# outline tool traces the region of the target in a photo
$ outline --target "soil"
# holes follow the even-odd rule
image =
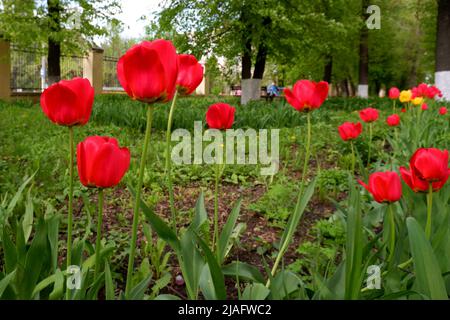
[[[219,192],[219,227],[222,228],[234,203],[242,196],[241,210],[238,221],[246,224],[246,231],[240,236],[239,245],[235,245],[230,253],[226,263],[237,260],[257,266],[264,275],[263,259],[259,251],[263,251],[264,259],[270,266],[273,262],[272,254],[277,251],[274,246],[280,238],[283,230],[270,225],[266,218],[257,212],[248,209],[249,204],[256,202],[266,192],[265,185],[256,185],[245,188],[237,185],[222,183]],[[283,261],[286,266],[300,257],[295,251],[303,240],[313,240],[309,231],[317,220],[328,217],[335,211],[335,207],[329,202],[324,202],[313,196],[300,222],[292,243],[285,255]],[[119,213],[124,210],[120,203],[113,203],[106,201],[103,216],[103,234],[107,234],[112,229],[119,230],[124,233],[131,233],[132,217],[132,211],[130,207],[124,214],[128,224],[119,223],[117,218]],[[175,206],[178,212],[187,212],[193,209],[202,188],[197,182],[186,186],[174,187]],[[181,273],[176,256],[172,255],[169,261],[172,274],[172,282],[161,292],[173,294],[186,299],[185,285],[177,285],[175,279]],[[169,221],[171,215],[169,202],[167,196],[157,203],[155,207],[155,213]],[[108,192],[108,199],[120,199],[131,202],[129,192],[122,188],[116,188]],[[214,199],[212,192],[205,192],[205,204],[210,220],[213,221]],[[232,299],[238,297],[234,279],[226,279],[228,297]],[[80,199],[74,206],[75,219],[83,213],[83,203]],[[289,167],[290,177],[296,181],[300,181],[301,173]],[[178,228],[188,226],[190,222],[186,214],[179,218],[185,221],[179,221]],[[117,270],[123,274],[124,280],[126,273],[126,262]],[[138,246],[143,238],[143,233],[139,229],[138,236]],[[310,168],[316,168],[315,160],[311,159]],[[330,165],[320,163],[322,168],[331,167]],[[96,240],[92,234],[92,244]],[[123,283],[119,283],[119,288],[123,288]],[[91,201],[96,202],[95,195]],[[310,172],[311,178],[315,172]],[[214,190],[211,185],[209,190]],[[340,198],[346,196],[340,194]],[[135,263],[139,263],[138,257]]]

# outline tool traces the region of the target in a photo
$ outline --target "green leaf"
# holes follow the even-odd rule
[[[177,252],[180,248],[180,244],[178,239],[176,235],[166,222],[165,222],[159,217],[146,205],[142,199],[140,199],[140,206],[147,220],[158,235],[162,239],[165,241]],[[128,186],[129,189],[133,196],[135,196],[135,193],[132,187]]]
[[[200,236],[196,235],[196,239],[206,257],[212,280],[214,286],[215,292],[217,299],[222,300],[226,300],[226,290],[225,286],[224,277],[216,258],[207,245],[201,238]]]
[[[41,291],[49,286],[55,282],[56,278],[56,274],[54,274],[44,279],[37,284],[34,289],[32,293],[32,297],[34,297]]]
[[[205,263],[195,243],[195,236],[193,231],[189,227],[181,237],[180,244],[180,253],[178,253],[178,256],[180,263],[181,268],[186,285],[187,292],[190,299],[198,299],[198,286],[203,268]]]
[[[218,247],[218,255],[219,259],[218,263],[221,265],[223,263],[225,256],[227,247],[233,230],[239,215],[242,198],[240,198],[232,210],[223,228],[219,238]]]
[[[425,234],[418,222],[412,217],[408,217],[406,221],[408,230],[409,239],[414,266],[416,277],[416,283],[418,287],[417,291],[425,295],[434,300],[443,299],[447,300],[448,298],[444,280],[442,276],[442,272],[439,267],[437,260],[430,243],[426,238]]]
[[[59,229],[60,217],[56,215],[55,215],[50,218],[47,221],[48,234],[47,234],[50,247],[51,258],[52,266],[53,271],[56,272],[57,265],[58,261],[58,243]]]
[[[57,300],[61,298],[63,296],[64,292],[64,276],[60,269],[57,269],[55,274],[55,278],[53,290],[50,294],[49,297],[50,300]]]
[[[182,300],[178,297],[170,294],[160,294],[162,295],[158,295],[154,300]]]
[[[318,179],[314,179],[309,185],[303,195],[299,191],[298,198],[295,209],[293,213],[289,218],[287,225],[283,233],[280,243],[280,249],[277,258],[279,262],[288,248],[291,242],[300,220],[304,212],[304,211],[312,196],[315,188],[316,180]]]
[[[190,226],[196,232],[200,230],[203,225],[203,224],[208,222],[208,219],[206,210],[204,202],[204,197],[203,190],[200,194],[199,198],[197,200],[195,210],[195,215],[193,220]]]
[[[148,277],[144,279],[131,289],[130,294],[129,300],[142,300],[144,297],[145,292],[148,288],[150,284],[152,277],[152,275],[149,275]]]
[[[1,298],[4,292],[14,278],[16,273],[15,269],[14,271],[5,276],[4,278],[0,280],[0,298]]]
[[[30,247],[27,253],[25,262],[24,271],[24,276],[23,280],[20,285],[23,296],[22,298],[27,299],[31,298],[33,290],[37,283],[39,278],[44,261],[44,257],[49,255],[47,243],[47,226],[45,223],[43,217],[38,220],[37,230]]]
[[[10,202],[6,210],[6,217],[9,217],[10,213],[11,214],[20,198],[23,192],[23,191],[28,184],[34,177],[37,172],[36,170],[19,188],[18,190]]]
[[[303,284],[301,280],[297,275],[292,272],[288,270],[282,270],[276,274],[270,284],[270,290],[276,299],[288,299],[289,295],[303,288]]]
[[[17,261],[17,257],[16,250],[14,244],[11,240],[7,232],[7,228],[3,228],[3,237],[2,241],[4,256],[4,260],[5,272],[8,274],[13,272],[16,268]]]
[[[34,211],[32,198],[31,193],[32,187],[30,187],[27,194],[27,198],[25,206],[25,211],[22,222],[22,226],[23,230],[25,244],[28,241],[32,231],[33,221],[33,211]]]
[[[242,299],[245,300],[265,300],[268,296],[270,294],[270,290],[267,288],[261,283],[257,283],[253,284],[248,284],[245,289],[242,295]]]
[[[355,188],[353,178],[349,176],[350,195],[348,200],[349,206],[347,220],[347,238],[345,256],[345,299],[358,299],[360,293],[362,281],[362,259],[364,242],[363,244],[362,223],[360,202],[360,195],[359,190]]]
[[[264,278],[259,269],[249,264],[242,262],[236,261],[222,267],[222,271],[224,275],[234,277],[238,276],[240,278],[251,281],[260,283],[264,283]]]
[[[106,260],[105,265],[105,292],[106,300],[113,300],[115,299],[114,286],[110,269],[109,264]]]

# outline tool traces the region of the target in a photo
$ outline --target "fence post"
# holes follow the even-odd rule
[[[103,54],[104,50],[100,48],[92,48],[89,53],[83,64],[83,77],[88,79],[93,87],[96,95],[102,93],[103,89]]]
[[[10,84],[11,78],[11,69],[10,42],[4,39],[0,36],[0,100],[9,100],[11,95],[11,88],[10,90],[11,82]]]

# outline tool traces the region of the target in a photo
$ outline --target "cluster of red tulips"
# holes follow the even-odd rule
[[[419,148],[410,159],[410,168],[400,167],[401,176],[406,184],[415,192],[428,192],[427,224],[425,230],[428,238],[431,232],[432,193],[440,190],[448,180],[450,173],[448,166],[448,151],[431,148]],[[286,100],[297,110],[307,112],[319,108],[327,97],[328,91],[328,85],[325,81],[317,83],[306,80],[301,80],[294,85],[293,90],[285,89]],[[392,171],[372,173],[369,177],[368,185],[359,179],[359,183],[366,188],[377,202],[391,204],[400,200],[402,196],[402,185],[399,173]],[[352,152],[352,172],[354,172],[355,158],[353,142],[362,132],[362,123],[345,122],[337,128],[342,140],[351,142]],[[411,99],[419,98],[424,99],[433,99],[437,96],[442,96],[438,88],[422,84],[411,90]],[[369,148],[368,165],[370,160],[370,149],[373,123],[379,119],[379,110],[372,108],[366,108],[359,112],[360,119],[369,125]],[[391,128],[400,125],[400,116],[395,113],[387,117],[386,122]],[[391,228],[390,254],[392,257],[395,243],[395,228]],[[397,99],[401,92],[396,88],[392,88],[389,92],[390,99]],[[305,174],[309,151],[309,144],[307,139],[306,160],[303,175]],[[444,115],[448,111],[443,106],[438,113]],[[394,216],[391,207],[390,219],[394,226]],[[310,127],[309,116],[308,117],[308,127]]]
[[[143,183],[143,176],[150,137],[153,105],[158,102],[167,102],[172,100],[167,127],[166,162],[167,181],[171,202],[171,210],[174,217],[173,224],[176,228],[176,222],[169,157],[170,153],[170,137],[173,113],[177,94],[190,95],[203,80],[203,68],[194,56],[187,54],[177,54],[174,45],[169,41],[160,39],[153,41],[145,41],[129,49],[119,60],[117,66],[118,79],[126,92],[133,100],[141,101],[147,105],[147,124],[136,189],[131,244],[130,248],[125,297],[130,293],[133,270],[139,220],[140,195]],[[130,151],[126,148],[121,148],[115,138],[109,137],[91,136],[78,144],[76,150],[76,158],[79,179],[84,186],[98,189],[98,209],[95,274],[100,270],[101,229],[103,210],[103,189],[116,186],[124,176],[130,166]],[[74,147],[73,127],[85,125],[89,120],[94,102],[94,90],[88,79],[75,78],[69,81],[63,80],[50,86],[41,94],[41,107],[48,118],[56,124],[68,127],[69,131],[70,165],[70,184],[68,210],[67,243],[67,266],[71,266],[73,213]],[[206,122],[210,128],[222,130],[229,129],[233,125],[235,108],[223,103],[211,105],[206,114]],[[68,290],[67,297],[71,295]]]
[[[126,92],[132,99],[145,103],[147,107],[147,120],[144,141],[135,191],[131,242],[130,246],[125,297],[129,295],[134,265],[143,178],[151,131],[152,114],[155,103],[172,101],[169,113],[166,136],[166,176],[172,216],[172,225],[176,234],[177,217],[173,199],[172,181],[170,159],[170,138],[174,108],[178,94],[191,94],[203,80],[203,69],[194,56],[186,54],[177,54],[172,42],[165,40],[156,40],[143,42],[130,48],[120,59],[117,66],[118,79]],[[74,163],[75,155],[73,128],[84,125],[89,121],[94,99],[94,90],[87,79],[75,78],[69,81],[64,80],[52,85],[44,91],[41,97],[41,105],[44,112],[51,121],[59,125],[69,127],[70,166],[70,184],[68,210],[67,252],[67,266],[71,266]],[[130,166],[130,151],[126,148],[121,148],[115,138],[109,137],[91,136],[78,144],[76,150],[76,160],[80,181],[84,186],[98,189],[99,203],[96,250],[95,275],[99,272],[100,265],[101,233],[103,197],[103,189],[116,186],[124,176]],[[415,152],[411,159],[409,168],[400,167],[400,173],[405,183],[415,192],[427,192],[431,202],[432,193],[441,189],[448,179],[450,172],[448,168],[448,151],[431,148],[421,148]],[[285,88],[286,101],[300,112],[306,112],[307,119],[306,149],[300,191],[300,196],[304,188],[310,155],[311,135],[312,128],[310,112],[320,107],[327,98],[329,87],[327,81],[315,82],[307,80],[297,81],[292,89]],[[370,174],[368,185],[360,181],[377,202],[392,204],[402,197],[402,184],[398,173],[391,171]],[[231,128],[234,122],[235,108],[225,103],[217,103],[210,106],[206,114],[206,121],[210,129],[226,130]],[[432,99],[442,94],[436,87],[422,84],[408,92],[401,92],[395,87],[388,91],[391,99],[409,103],[415,99]],[[352,165],[352,173],[355,169],[355,156],[353,142],[363,131],[362,123],[345,122],[337,128],[342,140],[351,142],[353,158]],[[373,125],[379,118],[378,109],[368,108],[359,112],[360,119],[369,126],[369,146],[368,165],[370,160],[370,149]],[[217,191],[221,168],[217,165],[213,247],[218,235]],[[386,118],[387,125],[394,127],[400,125],[400,117],[395,113]],[[429,210],[426,231],[428,236],[431,229],[431,207]],[[281,249],[272,271],[276,270],[285,247]],[[443,115],[448,111],[443,107],[438,112]]]
[[[413,89],[400,91],[397,87],[392,87],[388,92],[388,96],[393,102],[393,109],[395,110],[396,101],[398,100],[402,103],[409,105],[420,105],[422,111],[428,110],[428,105],[425,100],[433,101],[438,97],[442,97],[442,92],[435,86],[422,83],[415,87],[411,88]],[[447,107],[440,107],[438,111],[439,115],[447,115]],[[401,112],[406,112],[407,109],[404,106],[401,110]]]

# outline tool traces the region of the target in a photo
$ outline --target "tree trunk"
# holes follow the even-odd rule
[[[48,66],[48,79],[49,85],[59,81],[61,78],[61,68],[60,64],[61,50],[60,42],[56,35],[61,30],[60,19],[62,9],[59,0],[47,0],[48,9],[49,27],[50,33],[48,39],[48,54],[47,58]]]
[[[439,0],[438,5],[437,30],[436,47],[436,56],[435,79],[436,86],[442,91],[443,99],[450,100],[450,2],[447,0]]]
[[[260,90],[261,83],[264,73],[268,50],[263,38],[259,44],[256,56],[255,66],[253,74],[253,78],[251,78],[251,54],[252,50],[251,45],[251,40],[248,36],[251,32],[252,26],[247,25],[247,27],[243,34],[244,52],[242,58],[242,75],[241,88],[242,86],[241,104],[244,105],[253,100],[259,100],[261,95],[261,88]],[[262,28],[269,33],[270,31],[271,21],[270,17],[265,17],[262,24]],[[241,19],[245,19],[245,11],[242,12]]]
[[[251,77],[251,69],[252,65],[251,56],[251,41],[248,39],[246,39],[245,42],[244,50],[242,55],[241,78],[244,79],[250,79]]]
[[[326,61],[327,61],[324,70],[324,75],[323,80],[331,84],[332,78],[332,58],[331,56],[327,56]]]
[[[253,79],[246,78],[242,78],[242,87],[241,104],[243,105],[247,104],[250,100],[259,100],[261,96],[261,83],[264,73],[267,54],[267,49],[264,43],[261,43],[258,49],[253,75]],[[250,70],[246,70],[246,74],[247,72]]]
[[[361,30],[360,37],[359,60],[359,75],[358,96],[364,98],[368,98],[368,72],[369,74],[368,67],[368,29],[365,23],[368,17],[366,12],[368,1],[364,0],[363,2],[362,15],[364,23]]]

